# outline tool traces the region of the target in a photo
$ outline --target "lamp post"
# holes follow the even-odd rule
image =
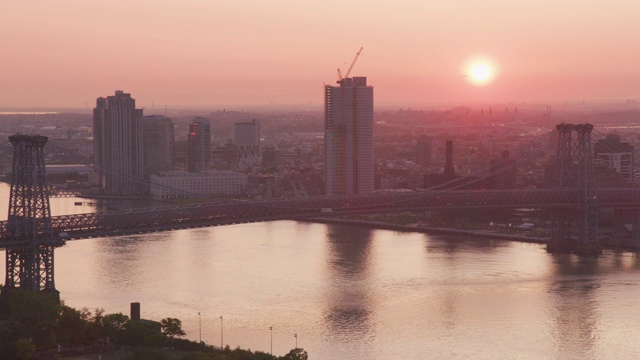
[[[202,331],[200,330],[202,330],[201,325],[201,312],[198,312],[199,320],[199,342],[202,343],[201,335]]]
[[[223,316],[220,316],[221,330],[221,345],[220,347],[222,351],[223,348]]]
[[[295,349],[296,349],[298,348],[297,343],[297,334],[298,333],[294,334],[295,342]]]
[[[271,342],[270,353],[272,356],[273,352],[273,334],[272,330],[273,328],[271,325],[269,329],[270,331],[270,338]]]

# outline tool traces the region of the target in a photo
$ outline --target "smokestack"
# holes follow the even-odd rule
[[[140,303],[138,302],[133,302],[129,305],[131,305],[131,311],[130,309],[131,315],[130,317],[132,321],[140,321]]]
[[[451,140],[447,140],[446,143],[446,164],[444,170],[444,174],[446,179],[453,179],[455,175],[454,171],[453,158],[453,141]]]

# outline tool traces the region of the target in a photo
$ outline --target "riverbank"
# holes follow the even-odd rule
[[[333,218],[328,218],[317,218],[309,219],[308,222],[332,224],[340,224],[367,227],[379,229],[391,230],[405,232],[415,232],[431,234],[457,234],[469,236],[484,237],[531,243],[546,244],[550,238],[546,237],[535,237],[517,234],[507,234],[489,230],[469,230],[439,227],[435,227],[411,224],[409,225],[400,225],[377,221]]]

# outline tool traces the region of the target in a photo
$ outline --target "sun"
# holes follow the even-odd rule
[[[490,79],[491,75],[491,69],[488,64],[483,63],[479,63],[474,65],[471,67],[469,76],[470,76],[472,80],[478,83],[482,83],[486,82]]]
[[[494,80],[498,73],[498,67],[494,61],[486,57],[473,57],[466,62],[462,69],[463,75],[470,84],[477,86],[482,86],[490,84]]]

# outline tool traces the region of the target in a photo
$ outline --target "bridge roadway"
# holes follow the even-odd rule
[[[55,235],[64,234],[62,238],[75,239],[111,236],[188,228],[289,219],[293,220],[314,217],[353,214],[414,211],[438,209],[469,208],[476,209],[529,207],[534,208],[568,208],[579,209],[581,205],[581,195],[575,190],[470,190],[468,191],[434,191],[375,194],[363,196],[339,197],[316,197],[261,200],[234,200],[219,203],[169,207],[112,212],[100,212],[52,217],[52,226]],[[640,187],[627,189],[600,189],[597,196],[601,208],[628,209],[640,209]],[[1,221],[0,226],[0,248],[25,246],[29,246],[31,240],[13,238],[7,228],[7,221]]]

